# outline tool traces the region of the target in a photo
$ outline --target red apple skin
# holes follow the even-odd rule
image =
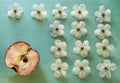
[[[10,45],[6,52],[5,58],[5,62],[6,66],[14,70],[19,74],[17,75],[27,75],[31,73],[38,67],[40,59],[39,53],[35,50],[31,48],[30,44],[27,43],[22,41],[17,42],[13,43],[11,46]],[[25,56],[27,59],[27,60],[24,58]],[[21,56],[23,56],[22,58],[21,60]]]

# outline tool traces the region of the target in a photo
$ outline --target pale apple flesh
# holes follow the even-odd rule
[[[5,62],[7,66],[8,67],[14,70],[20,75],[25,75],[29,74],[36,69],[39,63],[40,57],[39,58],[39,53],[35,50],[31,48],[29,44],[25,42],[16,42],[12,44],[8,49],[6,53],[5,60]]]

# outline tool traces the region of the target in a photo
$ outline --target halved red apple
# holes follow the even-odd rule
[[[6,52],[5,59],[6,66],[14,70],[20,75],[25,75],[29,74],[36,69],[39,63],[40,57],[39,58],[39,53],[35,50],[31,48],[31,47],[28,43],[21,41],[17,42],[16,42],[11,45],[7,50]]]

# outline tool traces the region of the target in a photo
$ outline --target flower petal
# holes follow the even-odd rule
[[[77,38],[81,38],[81,33],[77,32],[75,34],[76,39]]]
[[[110,22],[111,20],[110,16],[109,15],[105,17],[104,20],[106,22]]]
[[[85,71],[87,74],[90,73],[91,69],[88,65],[86,68],[85,66]]]
[[[102,49],[102,44],[100,43],[96,43],[96,48],[101,49]]]
[[[86,8],[85,4],[80,4],[79,9],[82,11],[84,11]]]
[[[35,11],[38,9],[38,5],[37,4],[33,4],[32,9],[33,7],[34,12]]]
[[[114,70],[117,68],[115,63],[111,63],[109,67],[109,69],[113,71]]]
[[[14,8],[16,8],[16,9],[20,7],[21,6],[17,3],[13,3]]]
[[[63,57],[67,56],[67,52],[66,51],[62,51],[61,54],[62,58]]]
[[[101,71],[102,70],[104,69],[104,65],[101,63],[99,63],[96,68]]]
[[[67,11],[67,7],[63,6],[65,7],[62,7],[62,12],[66,12]]]
[[[74,67],[72,70],[73,73],[77,75],[79,74],[80,70],[78,67]]]
[[[54,72],[54,76],[58,78],[59,77],[61,77],[61,72],[57,70]]]
[[[80,48],[79,47],[75,47],[74,49],[73,47],[73,51],[75,54],[79,54],[80,52]]]
[[[104,50],[101,49],[97,50],[97,54],[100,55],[104,54],[103,53],[103,51]]]
[[[80,79],[81,78],[85,78],[86,76],[86,72],[85,71],[81,71],[79,74]]]
[[[66,76],[66,72],[62,70],[61,73],[64,77]]]
[[[83,43],[84,48],[85,47],[88,47],[89,45],[89,41],[87,40],[86,39]]]
[[[102,32],[98,29],[96,29],[94,32],[95,35],[98,35]]]
[[[67,46],[66,42],[62,42],[60,47],[63,49],[65,49]]]
[[[101,12],[105,12],[105,9],[103,5],[102,4],[99,8],[99,9]]]
[[[59,10],[61,10],[62,6],[58,3],[56,5],[56,9]]]
[[[80,40],[76,40],[75,45],[79,47],[83,46],[82,45],[82,42]]]
[[[56,71],[58,67],[54,62],[51,66],[51,70],[55,71],[55,69]]]
[[[103,57],[108,57],[109,56],[109,52],[106,50],[104,51],[103,52]]]
[[[111,32],[110,31],[106,31],[106,37],[107,37],[111,36]]]
[[[56,51],[56,47],[54,46],[53,45],[50,49],[51,53],[52,52]]]
[[[76,32],[73,28],[71,31],[70,29],[70,34],[73,35],[75,35]]]
[[[98,26],[98,29],[101,29],[105,26],[102,24],[98,24],[97,28]]]
[[[95,16],[100,16],[101,14],[101,12],[100,11],[96,11],[95,14]]]
[[[53,15],[57,16],[58,15],[58,11],[55,9],[53,9],[52,12]]]
[[[104,39],[106,36],[106,34],[100,33],[98,35],[99,40],[100,39]]]
[[[88,15],[88,11],[83,11],[82,13],[84,17]]]
[[[83,28],[81,29],[82,35],[86,35],[88,32],[86,28]]]
[[[82,62],[82,63],[84,66],[88,66],[89,65],[89,61],[86,59],[85,58]]]
[[[58,27],[61,31],[62,30],[65,28],[64,25],[60,24],[59,23]]]
[[[14,15],[12,11],[8,11],[8,17],[14,17]]]
[[[104,45],[102,46],[107,46],[109,44],[109,40],[107,39],[103,39],[102,44]]]
[[[103,22],[104,20],[104,18],[102,17],[98,17],[97,20],[99,22]]]
[[[59,30],[57,33],[58,36],[64,36],[64,30]]]
[[[111,10],[109,9],[108,8],[105,12],[106,15],[110,15],[111,14]]]
[[[62,63],[61,59],[58,59],[55,61],[56,65],[61,65]]]
[[[58,39],[55,40],[55,45],[58,46],[60,46],[58,45],[62,42]]]
[[[62,13],[61,16],[62,20],[63,19],[67,18],[67,14],[66,13]]]
[[[105,59],[103,63],[105,67],[109,67],[110,63],[111,64],[110,60],[106,59],[106,61]]]
[[[21,17],[21,13],[19,12],[17,12],[15,16],[15,18],[20,19]]]
[[[76,28],[78,27],[78,23],[75,21],[73,22],[71,23],[73,24],[71,24],[73,28],[77,29]]]
[[[74,18],[75,17],[77,16],[75,11],[72,11],[71,14]]]
[[[68,64],[67,63],[63,63],[62,65],[62,69],[65,70],[69,69],[68,68]]]
[[[111,78],[111,71],[107,70],[106,73],[106,78]]]
[[[80,5],[75,4],[73,7],[73,10],[78,10],[79,6]]]
[[[43,11],[45,7],[45,5],[44,4],[40,4],[38,7],[40,11]]]
[[[86,25],[84,21],[80,21],[79,24],[80,27],[85,27],[85,25]]]
[[[81,62],[80,60],[76,60],[74,63],[75,67],[80,67],[82,63]]]
[[[111,26],[108,24],[107,24],[104,26],[105,30],[110,30]]]
[[[81,56],[83,57],[87,57],[88,53],[88,51],[87,50],[83,50],[82,52],[81,50]]]
[[[60,24],[60,21],[56,20],[55,20],[53,24],[55,28],[59,26],[58,25]]]
[[[54,55],[56,58],[61,57],[61,52],[57,51],[52,52],[54,53]]]
[[[104,69],[99,71],[99,76],[101,77],[105,77],[106,73]]]
[[[23,8],[21,7],[19,7],[18,10],[20,13],[23,13]]]

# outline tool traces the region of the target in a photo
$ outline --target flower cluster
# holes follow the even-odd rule
[[[58,39],[56,39],[55,42],[55,46],[52,46],[50,49],[50,50],[56,58],[58,58],[60,59],[56,59],[55,64],[54,62],[51,66],[52,71],[54,71],[54,76],[58,78],[59,77],[64,76],[65,78],[66,74],[66,71],[64,71],[68,69],[68,64],[66,63],[62,63],[62,60],[60,58],[63,57],[67,56],[67,51],[64,50],[67,48],[67,43],[62,41]],[[55,7],[57,8],[55,9],[53,9],[52,13],[55,18],[56,19],[58,19],[54,21],[54,23],[49,25],[50,29],[51,36],[56,38],[57,37],[61,36],[62,38],[64,35],[64,30],[65,28],[63,24],[60,24],[60,21],[58,20],[62,19],[66,19],[67,17],[67,12],[66,14],[67,10],[67,7],[63,6],[62,5],[58,3]]]
[[[116,68],[116,64],[115,63],[111,63],[111,61],[109,60],[104,60],[104,62],[103,63],[99,63],[97,66],[97,68],[99,71],[99,76],[102,77],[111,78],[111,71],[114,71]]]
[[[78,39],[75,43],[75,46],[77,46],[73,48],[73,52],[76,54],[81,54],[82,57],[87,57],[89,52],[90,52],[90,48],[88,40],[85,40],[83,43],[79,40]]]
[[[103,39],[102,43],[96,43],[96,48],[98,49],[97,52],[99,55],[103,55],[103,57],[108,57],[109,55],[109,51],[113,50],[114,46],[113,45],[109,45],[109,40],[105,39]]]
[[[61,23],[57,20],[52,24],[51,23],[49,27],[50,27],[51,36],[54,37],[60,36],[64,36],[64,28],[65,28],[63,24],[59,24]]]
[[[83,20],[88,14],[88,10],[87,12],[85,4],[79,4],[81,5],[75,4],[73,7],[73,12],[72,10],[71,15],[79,20]]]
[[[105,11],[105,8],[102,4],[99,8],[99,9],[100,10],[95,12],[95,16],[97,17],[97,21],[102,22],[110,22],[111,20],[110,16],[111,12],[111,10],[110,9],[106,9]]]
[[[22,7],[17,3],[13,3],[13,5],[9,6],[8,11],[7,15],[8,13],[8,17],[19,19],[21,18],[22,14],[24,11]]]
[[[107,37],[110,37],[111,35],[110,28],[112,27],[108,24],[103,25],[105,24],[98,24],[98,29],[95,30],[95,34],[99,39],[103,39]]]
[[[41,4],[37,5],[39,4],[34,4],[33,7],[33,11],[31,13],[32,18],[39,20],[43,20],[47,15],[47,13],[44,8],[45,8],[44,4]]]
[[[53,9],[52,13],[55,18],[58,19],[66,19],[67,17],[66,10],[67,12],[67,7],[65,6],[60,6],[62,5],[58,3],[57,5],[56,3],[56,7],[55,5],[56,9]]]
[[[58,59],[54,62],[56,63],[52,63],[51,68],[54,73],[54,76],[58,78],[59,77],[64,76],[65,78],[66,74],[66,71],[64,71],[68,69],[68,64],[64,62],[64,63],[60,60],[62,59]]]
[[[85,59],[81,61],[80,60],[76,60],[74,63],[74,67],[75,66],[72,70],[72,71],[76,76],[77,74],[80,78],[84,78],[90,73],[91,69],[89,66],[89,64],[88,60]]]
[[[50,50],[51,50],[51,51],[57,59],[59,57],[63,57],[67,56],[67,51],[66,53],[65,49],[67,46],[66,42],[63,42],[59,40],[55,40],[55,46],[52,46]]]
[[[102,4],[99,8],[99,9],[100,10],[95,12],[95,16],[97,17],[97,21],[101,23],[99,24],[98,25],[98,29],[96,29],[94,33],[95,33],[95,34],[99,39],[103,39],[101,43],[97,42],[99,43],[96,43],[97,53],[99,55],[101,55],[106,58],[107,56],[108,58],[110,54],[109,51],[112,51],[114,47],[113,45],[109,45],[109,41],[108,39],[104,39],[111,36],[110,28],[111,28],[110,24],[108,24],[109,21],[110,23],[111,19],[110,17],[111,11],[110,9],[105,10],[105,8]],[[109,60],[104,60],[104,61],[103,63],[99,63],[97,66],[97,68],[99,71],[99,76],[102,77],[111,78],[111,71],[115,70],[116,69],[116,65],[115,63],[111,63],[111,61]],[[107,25],[106,23],[107,22]],[[105,24],[102,24],[103,23]]]
[[[83,36],[87,34],[87,29],[85,27],[85,22],[84,21],[80,21],[79,23],[75,21],[76,22],[74,22],[71,24],[73,28],[70,32],[71,34],[72,35],[76,37],[77,38],[81,38],[81,36]]]

